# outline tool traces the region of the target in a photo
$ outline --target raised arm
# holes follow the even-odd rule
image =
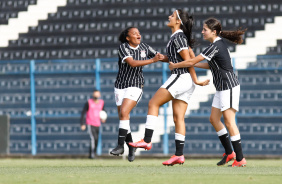
[[[127,57],[124,61],[127,63],[132,67],[136,67],[143,66],[154,63],[160,60],[161,58],[161,54],[157,53],[152,59],[144,60],[135,60],[131,57]]]
[[[198,79],[194,68],[193,66],[188,68],[192,79],[195,84],[203,86],[209,84],[209,80],[202,81],[198,81]],[[183,50],[179,53],[183,59],[188,60],[189,60],[191,56],[194,57],[196,56],[194,54],[189,51],[193,49],[185,50],[187,49]],[[181,61],[180,63],[182,63]]]
[[[191,77],[195,84],[202,86],[204,86],[210,83],[208,82],[211,80],[200,81],[202,82],[198,81],[198,79],[194,68],[193,66],[188,68],[190,73]],[[195,58],[195,55],[192,49],[190,47],[189,52],[189,54],[191,59]],[[196,65],[199,64],[198,62]]]
[[[205,69],[210,69],[210,67],[208,63],[197,63],[193,66],[195,67]]]
[[[185,59],[184,61],[177,63],[173,63],[171,61],[169,67],[171,71],[172,70],[175,68],[182,68],[194,66],[195,64],[205,59],[203,56],[199,55],[198,56],[192,59],[188,58],[190,59]]]
[[[207,64],[209,63],[197,63],[193,66],[195,67],[205,69],[210,69],[209,65]],[[191,59],[195,58],[195,55],[192,49],[189,49],[189,54]]]

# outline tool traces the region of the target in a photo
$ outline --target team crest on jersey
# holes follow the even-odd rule
[[[139,51],[141,52],[141,56],[142,58],[146,57],[146,51],[144,50]]]

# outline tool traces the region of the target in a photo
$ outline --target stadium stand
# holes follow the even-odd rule
[[[31,5],[36,4],[37,1],[35,0],[16,0],[18,1],[12,0],[5,0],[0,2],[0,12],[1,10],[0,17],[0,24],[8,24],[8,20],[11,18],[15,18],[18,17],[18,13],[22,11],[27,11],[28,6]]]
[[[281,16],[282,2],[275,0],[262,0],[258,3],[253,0],[237,0],[230,2],[215,0],[210,0],[203,3],[198,0],[171,0],[68,0],[66,6],[59,7],[56,13],[49,14],[47,20],[39,21],[37,26],[30,27],[27,33],[20,34],[18,39],[9,41],[9,46],[0,48],[0,71],[2,75],[1,81],[0,114],[9,114],[11,118],[11,130],[10,152],[17,154],[23,153],[27,154],[31,152],[30,99],[29,59],[36,60],[35,71],[37,138],[37,148],[39,154],[86,154],[89,146],[88,135],[79,129],[79,116],[83,105],[91,94],[96,84],[94,58],[113,58],[117,57],[118,35],[121,30],[128,26],[137,26],[140,30],[143,37],[143,41],[151,45],[159,51],[164,52],[165,45],[170,37],[170,32],[164,24],[174,8],[183,8],[194,14],[195,20],[194,35],[198,42],[194,50],[197,55],[208,44],[202,41],[201,29],[203,20],[211,16],[219,18],[226,29],[237,27],[249,28],[244,38],[251,38],[256,36],[255,32],[264,29],[266,23],[273,23],[276,16]],[[281,40],[277,40],[277,46],[268,48],[267,54],[257,56],[257,61],[249,64],[246,69],[237,70],[241,86],[241,92],[240,111],[237,118],[243,140],[243,149],[246,154],[255,155],[267,154],[278,155],[282,152],[281,136],[282,126],[280,121],[282,110]],[[200,108],[191,110],[186,121],[187,139],[185,147],[185,153],[194,154],[218,154],[224,152],[215,132],[209,122],[209,116],[212,96],[209,96],[207,102],[200,103]],[[115,146],[118,128],[117,112],[114,102],[113,86],[118,66],[115,60],[102,60],[100,81],[102,93],[109,116],[107,123],[103,125],[102,148],[102,153],[107,154],[109,150]],[[148,101],[162,83],[161,62],[145,67],[145,84],[143,99],[132,112],[131,128],[133,132],[141,130],[139,125],[145,122]],[[16,18],[19,11],[28,11],[28,5],[36,4],[36,0],[6,0],[0,2],[0,24],[8,24],[9,18]],[[142,152],[142,154],[163,153],[162,135],[161,142],[154,143],[153,148],[150,152]],[[169,152],[174,153],[174,127],[169,127]],[[228,44],[231,52],[236,51],[236,45]],[[197,74],[203,77],[206,73],[198,69]]]

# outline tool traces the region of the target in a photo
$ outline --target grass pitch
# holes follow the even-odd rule
[[[94,160],[84,159],[0,159],[0,183],[6,184],[15,183],[25,184],[41,183],[39,184],[50,183],[54,184],[59,183],[89,184],[91,183],[112,184],[167,184],[165,183],[174,184],[219,184],[223,183],[234,184],[250,183],[259,184],[278,184],[282,183],[282,160],[259,160],[247,159],[247,167],[243,168],[232,168],[225,166],[219,167],[215,165],[219,160],[209,159],[186,159],[184,165],[166,166],[160,165],[165,159],[137,159],[131,163],[126,160],[118,159],[98,159]]]

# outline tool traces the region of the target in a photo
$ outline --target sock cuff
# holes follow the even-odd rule
[[[129,120],[120,120],[119,123],[119,128],[123,129],[128,130],[130,129],[129,122]]]
[[[146,121],[145,128],[149,129],[154,130],[154,124],[157,122],[158,118],[157,116],[149,115],[147,115],[147,120]]]
[[[232,142],[240,140],[241,138],[239,133],[238,135],[232,136],[230,137],[231,141],[234,141]]]
[[[127,134],[131,133],[131,129],[129,125],[128,129],[129,127]]]
[[[224,128],[219,131],[217,133],[218,136],[223,136],[221,135],[227,134],[227,130],[228,129]]]
[[[181,134],[177,133],[175,133],[175,140],[184,141],[185,141],[185,136]]]

